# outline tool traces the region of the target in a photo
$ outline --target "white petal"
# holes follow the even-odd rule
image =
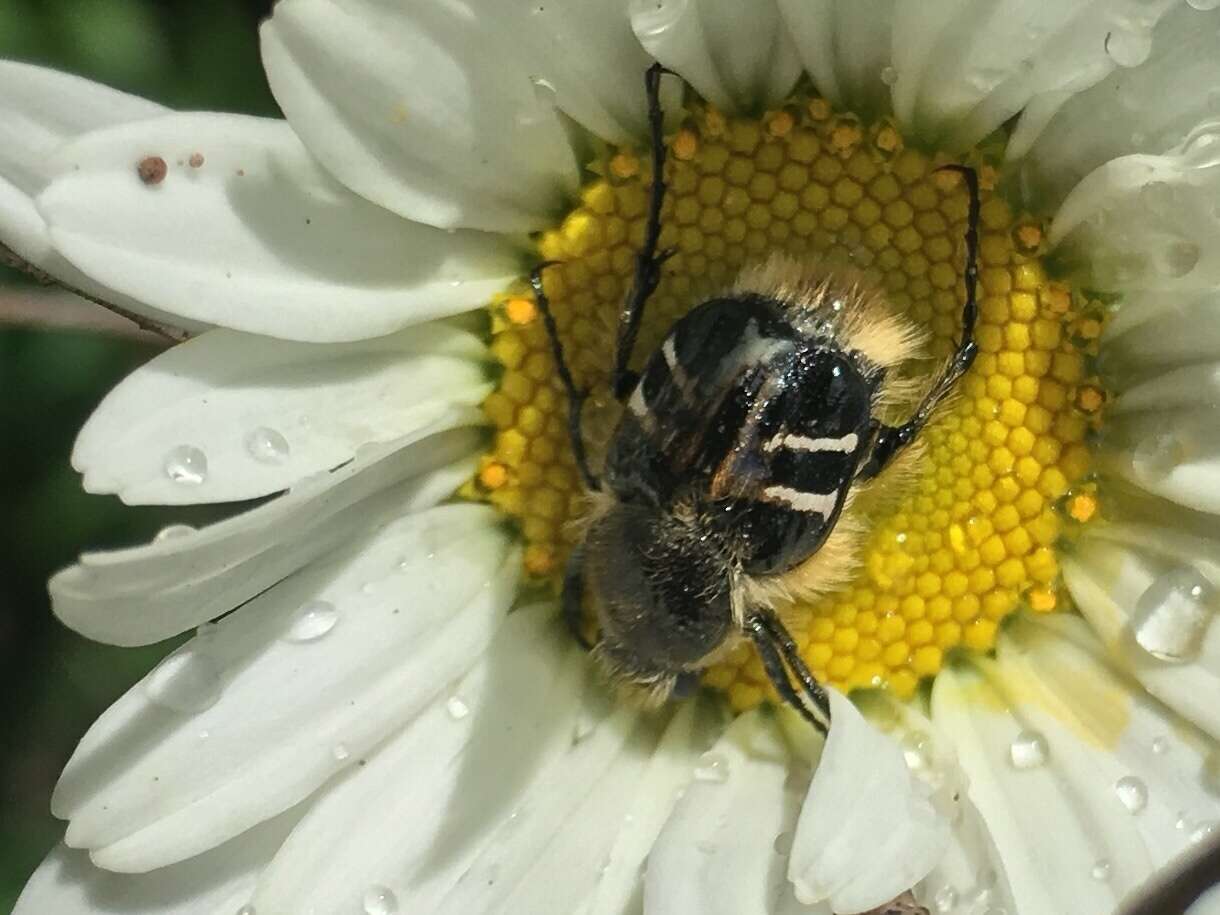
[[[1198,556],[1157,556],[1142,543],[1124,544],[1120,541],[1093,537],[1083,540],[1075,555],[1063,558],[1064,579],[1079,607],[1113,657],[1149,691],[1213,737],[1220,740],[1220,708],[1213,698],[1220,693],[1220,629],[1209,616],[1202,632],[1197,633],[1198,656],[1183,663],[1167,663],[1142,650],[1134,640],[1137,605],[1152,585],[1170,572],[1198,563]],[[1167,541],[1164,548],[1172,550],[1175,545],[1190,549],[1189,540]],[[1215,554],[1213,550],[1211,564],[1197,570],[1205,574],[1215,572]]]
[[[538,229],[551,222],[579,182],[574,157],[553,105],[535,91],[529,70],[503,53],[502,40],[468,3],[428,1],[391,5],[371,0],[286,0],[262,27],[262,56],[272,90],[291,123],[313,153],[342,182],[361,195],[405,217],[432,225],[514,232]]]
[[[958,0],[934,0],[930,3],[896,4],[894,21],[896,82],[894,100],[896,113],[926,140],[936,140],[953,148],[968,148],[1025,108],[1028,121],[1019,129],[1021,150],[1069,96],[1096,83],[1118,66],[1117,59],[1132,60],[1158,20],[1176,0],[1162,0],[1137,7],[1126,3],[1092,3],[1087,0],[1034,4],[1018,0],[979,5]]]
[[[82,555],[80,563],[56,574],[49,584],[54,612],[64,623],[91,639],[119,645],[149,644],[188,630],[235,608],[319,556],[400,515],[436,505],[472,474],[481,437],[467,426],[479,420],[476,413],[443,420],[406,441],[365,449],[349,465],[306,481],[287,494],[237,516],[194,532],[173,530],[147,546]]]
[[[1215,772],[1217,745],[1107,664],[1102,645],[1078,617],[1058,616],[1019,621],[1006,629],[998,650],[1001,665],[1063,700],[1070,718],[1058,706],[1044,707],[1055,718],[1068,724],[1075,737],[1106,762],[1101,775],[1077,790],[1090,792],[1117,804],[1129,814],[1130,826],[1143,842],[1153,868],[1163,867],[1202,836],[1198,828],[1215,822],[1220,813]],[[1035,690],[1025,690],[1022,695],[1039,705],[1043,704]],[[1147,875],[1134,874],[1133,882]]]
[[[1220,283],[1220,235],[1217,231],[1216,197],[1220,194],[1220,122],[1204,124],[1180,146],[1161,156],[1133,155],[1109,161],[1085,177],[1065,199],[1052,224],[1048,239],[1059,248],[1056,257],[1073,266],[1094,286],[1125,292],[1152,289],[1176,292],[1210,288]]]
[[[469,0],[480,22],[498,44],[499,57],[512,57],[530,75],[543,98],[551,91],[558,108],[596,135],[614,143],[627,143],[647,136],[646,106],[642,75],[652,61],[635,38],[622,0],[592,0],[580,3],[506,3],[499,0]]]
[[[37,200],[56,248],[76,266],[100,282],[173,313],[254,333],[306,341],[353,340],[385,334],[408,325],[473,308],[518,272],[517,253],[501,239],[475,232],[449,233],[405,221],[348,192],[315,164],[285,122],[236,115],[177,114],[93,132],[63,146],[54,158],[54,178]],[[169,170],[160,184],[145,185],[135,167],[148,156],[161,156]],[[204,157],[197,167],[190,164],[193,154]]]
[[[1152,367],[1173,366],[1203,361],[1214,362],[1220,358],[1220,293],[1212,292],[1186,296],[1177,293],[1145,292],[1125,297],[1121,308],[1114,315],[1103,336],[1101,354],[1108,374],[1116,386],[1123,387]]]
[[[322,345],[285,342],[223,330],[212,331],[162,354],[127,378],[106,397],[78,435],[72,459],[90,493],[116,493],[128,504],[173,504],[239,501],[278,492],[349,461],[361,446],[409,436],[453,408],[477,406],[490,390],[483,346],[476,336],[446,325],[435,323],[359,343]],[[195,463],[182,459],[190,451]]]
[[[686,79],[700,95],[727,111],[757,112],[775,105],[791,92],[802,70],[796,48],[773,0],[751,0],[747,8],[736,0],[630,0],[631,24],[642,46],[660,62]]]
[[[984,818],[1009,877],[1020,915],[1062,915],[1066,912],[1112,912],[1125,892],[1151,871],[1151,862],[1128,813],[1113,794],[1115,763],[1107,755],[1081,740],[1072,729],[1078,721],[1065,704],[1068,697],[1053,697],[1022,671],[988,667],[988,677],[973,668],[944,669],[935,680],[932,702],[933,720],[953,738],[961,763],[970,778],[970,796]],[[1010,747],[1023,745],[1031,728],[1045,739],[1050,749],[1045,763],[1017,769],[1009,761]],[[1093,869],[1106,864],[1108,880],[1095,879]]]
[[[603,868],[601,877],[584,910],[585,915],[629,915],[643,911],[643,871],[657,841],[672,812],[672,803],[688,790],[700,756],[719,737],[727,722],[721,703],[715,699],[684,702],[677,710],[646,769],[633,790],[633,799],[622,816],[618,836]]]
[[[456,504],[393,521],[370,539],[287,578],[178,650],[106,712],[89,731],[63,773],[52,804],[57,815],[70,820],[66,842],[89,850],[95,863],[112,870],[141,872],[179,861],[213,847],[302,800],[333,775],[353,765],[425,707],[482,654],[514,598],[520,557],[490,508]]]
[[[1084,176],[1113,158],[1134,153],[1162,153],[1178,145],[1198,124],[1217,113],[1216,96],[1208,90],[1220,83],[1220,13],[1195,10],[1188,4],[1154,4],[1153,11],[1170,10],[1155,28],[1150,56],[1142,66],[1117,70],[1088,90],[1076,94],[1034,130],[1019,127],[1008,150],[1010,158],[1024,157],[1021,180],[1028,198],[1053,203],[1061,200]],[[1104,52],[1104,41],[1096,41],[1087,51],[1095,58]],[[1119,4],[1112,4],[1108,15],[1123,14]],[[1095,19],[1102,11],[1100,3],[1092,15]]]
[[[888,107],[890,90],[885,72],[892,62],[891,26],[895,13],[895,0],[778,0],[778,4],[805,66],[820,92],[838,106],[866,115],[883,111]]]
[[[1215,405],[1220,398],[1220,367],[1206,364],[1182,368],[1141,381],[1117,396],[1098,450],[1098,467],[1118,475],[1142,489],[1189,508],[1220,515],[1220,441],[1217,437],[1217,415]],[[1210,547],[1214,552],[1220,545],[1213,542]]]
[[[898,745],[868,723],[848,698],[831,690],[832,726],[801,813],[788,872],[800,900],[808,902],[828,900],[837,913],[858,913],[878,907],[904,893],[927,876],[943,856],[950,839],[949,823],[931,803],[929,790],[913,776]]]
[[[29,263],[69,285],[123,309],[169,327],[197,330],[206,325],[177,319],[97,283],[68,263],[52,246],[45,221],[33,201],[53,175],[53,154],[62,144],[92,130],[162,115],[168,110],[157,104],[66,73],[12,61],[0,61],[0,151],[0,241]]]
[[[95,867],[84,853],[61,846],[52,851],[27,884],[11,915],[154,915],[235,915],[249,900],[260,872],[270,861],[301,814],[295,809],[252,829],[216,849],[188,861],[147,875],[118,874]]]
[[[406,911],[434,911],[421,902],[435,903],[468,867],[498,825],[520,809],[523,795],[541,770],[569,754],[588,660],[554,624],[553,607],[534,607],[512,613],[484,655],[459,683],[448,683],[437,702],[369,758],[368,763],[325,789],[266,873],[253,900],[257,912],[347,911],[372,886],[388,887]]]
[[[737,915],[741,913],[775,913],[791,903],[791,893],[785,875],[785,857],[795,829],[801,791],[809,776],[792,757],[771,715],[755,711],[738,717],[699,763],[700,768],[675,807],[649,858],[644,887],[644,911],[649,915],[698,912],[702,915]],[[801,911],[828,912],[826,907]]]

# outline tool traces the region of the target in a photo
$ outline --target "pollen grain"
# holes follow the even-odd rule
[[[1067,529],[1092,518],[1097,500],[1068,493],[1091,470],[1086,435],[1099,424],[1104,395],[1090,369],[1102,308],[1064,283],[1049,280],[1040,258],[1044,236],[1040,221],[1012,211],[1002,197],[985,190],[982,211],[977,362],[960,384],[960,395],[924,430],[925,455],[917,473],[889,504],[875,512],[853,584],[821,599],[783,612],[814,674],[840,688],[883,687],[908,697],[922,679],[937,673],[951,649],[990,650],[1002,620],[1023,605],[1041,613],[1065,609],[1056,550]],[[912,149],[888,119],[871,125],[835,111],[821,98],[797,98],[758,120],[731,118],[708,106],[694,105],[671,139],[660,248],[674,248],[642,327],[636,362],[653,350],[684,311],[728,285],[740,269],[778,250],[864,271],[897,309],[931,331],[931,359],[912,369],[929,375],[950,352],[959,333],[967,196],[959,176],[934,170],[951,159]],[[495,431],[494,444],[469,489],[516,520],[525,542],[526,575],[557,591],[585,501],[567,438],[567,405],[543,328],[524,279],[492,303],[492,350],[504,373],[483,408]],[[595,458],[611,434],[618,410],[608,386],[617,319],[644,234],[649,176],[647,150],[622,148],[593,162],[578,205],[537,240],[539,258],[555,262],[543,280],[576,382],[592,390],[585,407],[585,436]],[[744,642],[703,678],[741,710],[774,696],[756,657]],[[965,160],[988,170],[989,156],[976,152]]]

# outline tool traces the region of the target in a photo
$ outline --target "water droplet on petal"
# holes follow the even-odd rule
[[[1187,459],[1187,443],[1171,422],[1164,422],[1138,442],[1131,453],[1132,468],[1139,479],[1149,482],[1156,482],[1162,480]]]
[[[1179,239],[1168,243],[1155,254],[1154,267],[1161,275],[1171,278],[1181,278],[1186,276],[1194,270],[1200,260],[1201,250],[1199,245],[1189,240]]]
[[[1160,660],[1172,663],[1187,662],[1198,656],[1204,636],[1214,614],[1213,604],[1214,590],[1209,581],[1192,568],[1182,568],[1157,576],[1137,599],[1132,620],[1132,630],[1136,643],[1150,655]]]
[[[284,638],[291,642],[308,642],[323,637],[332,630],[338,621],[339,613],[334,604],[325,600],[311,600],[303,605],[293,617]]]
[[[342,743],[338,743],[332,749],[332,755],[336,761],[344,761],[350,757],[350,751],[346,745]]]
[[[694,773],[694,777],[697,781],[720,783],[727,781],[728,775],[728,769],[727,760],[721,755],[708,751],[699,757]]]
[[[394,892],[385,886],[375,885],[368,888],[363,895],[363,908],[366,915],[396,915],[400,909]]]
[[[187,714],[202,712],[215,704],[221,695],[221,682],[219,673],[214,662],[207,656],[189,648],[184,648],[168,656],[149,674],[144,687],[147,696],[151,702],[169,710]]]
[[[1119,800],[1130,813],[1137,814],[1143,811],[1147,805],[1148,799],[1148,789],[1143,780],[1133,775],[1129,775],[1118,779],[1113,787]]]
[[[287,459],[290,453],[290,448],[289,444],[283,435],[275,429],[267,427],[258,427],[250,432],[245,439],[245,445],[250,456],[261,463],[270,464],[281,464]]]
[[[256,910],[254,906],[248,904],[243,906],[237,911],[237,915],[256,915]]]
[[[1093,879],[1102,882],[1109,880],[1112,870],[1112,866],[1109,860],[1105,859],[1100,859],[1093,864],[1090,872]]]
[[[1039,731],[1027,730],[1019,733],[1009,746],[1009,760],[1014,769],[1025,770],[1036,768],[1045,764],[1049,755],[1049,748],[1046,738]]]
[[[1220,8],[1220,0],[1187,0],[1187,4],[1192,8],[1199,11],[1211,11]]]
[[[773,841],[773,849],[776,854],[786,857],[791,853],[794,841],[794,833],[786,831],[778,834]]]
[[[540,103],[544,105],[554,105],[556,102],[557,92],[554,85],[546,79],[540,76],[530,76],[530,81],[533,88],[535,99]]]
[[[197,532],[195,527],[185,524],[171,524],[161,529],[154,537],[154,542],[160,542],[181,539]]]
[[[200,485],[207,479],[208,469],[206,456],[203,451],[196,447],[188,445],[178,445],[166,455],[163,466],[166,476],[173,481],[185,485]]]
[[[1201,843],[1217,832],[1220,827],[1220,822],[1214,820],[1203,822],[1197,825],[1192,831],[1190,835],[1190,842],[1193,844]]]
[[[957,907],[959,900],[959,895],[954,887],[947,885],[939,890],[935,895],[934,900],[934,904],[938,913],[950,913]]]
[[[1117,27],[1106,35],[1104,43],[1105,52],[1117,66],[1128,68],[1139,66],[1147,59],[1151,51],[1152,39],[1150,30],[1132,25]]]
[[[898,79],[898,72],[893,66],[886,66],[881,70],[880,75],[881,81],[888,86],[894,86]]]
[[[461,720],[468,716],[470,709],[466,702],[456,696],[451,696],[446,703],[446,708],[449,715],[453,720]]]
[[[1164,755],[1169,751],[1170,747],[1168,739],[1162,736],[1153,739],[1151,746],[1152,752],[1157,755]]]

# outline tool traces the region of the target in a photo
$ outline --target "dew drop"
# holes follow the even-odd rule
[[[934,900],[934,904],[938,913],[950,913],[956,908],[959,902],[959,896],[957,891],[953,886],[946,885],[939,890],[935,895]]]
[[[189,648],[184,648],[168,656],[150,673],[145,683],[145,692],[149,700],[155,704],[172,711],[189,714],[201,712],[213,706],[219,699],[221,692],[221,682],[219,673],[213,661],[207,656]]]
[[[1153,739],[1151,746],[1152,752],[1157,755],[1164,755],[1169,751],[1170,747],[1168,739],[1162,736]]]
[[[256,910],[254,906],[247,904],[238,909],[236,915],[256,915]]]
[[[1192,8],[1198,11],[1211,11],[1220,8],[1220,0],[1187,0],[1187,4]]]
[[[1025,770],[1036,768],[1046,763],[1049,753],[1049,748],[1045,736],[1035,730],[1027,730],[1019,733],[1009,747],[1009,760],[1014,769]]]
[[[1154,262],[1155,269],[1162,275],[1169,278],[1181,278],[1186,276],[1194,270],[1200,260],[1201,249],[1197,243],[1182,239],[1178,239],[1168,243],[1158,252]]]
[[[154,542],[160,542],[181,539],[190,535],[196,533],[196,529],[190,525],[184,524],[171,524],[161,529],[154,537]]]
[[[166,455],[163,466],[166,476],[173,481],[185,485],[200,485],[207,479],[208,469],[206,456],[203,451],[196,447],[188,445],[178,445]]]
[[[334,604],[325,600],[311,600],[303,605],[295,614],[284,637],[286,641],[301,643],[315,640],[329,633],[338,622],[339,614]]]
[[[1129,68],[1139,66],[1147,59],[1151,51],[1152,39],[1150,30],[1131,26],[1124,28],[1117,28],[1106,35],[1104,43],[1105,52],[1119,67]]]
[[[456,696],[451,696],[446,703],[446,708],[449,715],[455,721],[463,719],[469,715],[470,709],[466,702]]]
[[[252,458],[261,463],[268,464],[281,464],[289,457],[290,447],[284,436],[278,430],[268,427],[257,427],[246,436],[245,447]]]
[[[694,777],[697,781],[716,783],[722,783],[728,780],[728,769],[727,760],[721,755],[708,751],[699,757],[694,773]]]
[[[1186,442],[1177,434],[1169,423],[1165,423],[1137,443],[1131,454],[1132,467],[1139,479],[1149,482],[1156,482],[1164,478],[1187,459]]]
[[[395,915],[399,910],[398,900],[393,891],[386,887],[378,885],[373,885],[366,890],[363,896],[363,908],[366,915]]]
[[[1155,578],[1136,601],[1132,623],[1132,631],[1137,644],[1150,655],[1165,662],[1180,663],[1189,661],[1198,656],[1205,633],[1213,615],[1214,590],[1209,582],[1195,570],[1187,567],[1170,571]]]
[[[1204,822],[1197,825],[1192,831],[1189,838],[1192,844],[1198,844],[1206,840],[1220,829],[1220,822],[1212,820]]]
[[[350,751],[346,745],[342,743],[338,743],[332,749],[332,755],[336,761],[345,761],[351,756]]]
[[[1143,811],[1147,805],[1148,799],[1148,789],[1143,780],[1135,776],[1130,775],[1120,778],[1115,782],[1114,789],[1119,800],[1130,814],[1137,814]]]
[[[883,83],[888,86],[894,86],[898,79],[898,72],[893,66],[885,66],[880,73],[880,78]]]
[[[1093,865],[1090,872],[1092,878],[1100,882],[1108,881],[1111,875],[1112,866],[1109,860],[1105,859],[1099,859]]]
[[[785,831],[778,834],[773,841],[773,849],[775,853],[786,858],[790,854],[793,847],[794,839],[794,833]]]
[[[544,105],[555,105],[557,97],[557,92],[554,85],[546,79],[540,76],[531,76],[530,81],[533,88],[534,96],[537,101]]]

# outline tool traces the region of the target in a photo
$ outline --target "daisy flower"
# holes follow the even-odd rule
[[[9,62],[0,73],[0,241],[29,266],[184,340],[121,382],[82,429],[72,457],[87,489],[139,505],[262,501],[206,528],[169,527],[146,546],[86,555],[50,582],[55,614],[85,636],[123,646],[194,634],[94,724],[64,771],[52,803],[67,836],[31,879],[15,911],[31,913],[583,913],[853,913],[875,910],[1052,915],[1107,912],[1212,831],[1220,814],[1220,627],[1212,626],[1220,584],[1216,411],[1220,398],[1220,15],[1213,2],[762,0],[556,0],[283,0],[261,31],[263,61],[286,121],[170,110],[61,73]],[[558,620],[555,597],[585,499],[566,435],[567,405],[527,275],[546,259],[545,285],[577,382],[590,388],[585,430],[595,451],[619,411],[609,389],[614,333],[644,232],[650,174],[642,74],[655,59],[668,68],[663,248],[673,248],[640,335],[647,353],[686,310],[774,252],[857,270],[931,338],[911,377],[927,377],[959,336],[968,195],[946,163],[971,164],[982,178],[979,354],[953,402],[923,431],[923,457],[889,502],[875,504],[849,580],[784,612],[808,667],[836,690],[827,742],[775,703],[761,664],[744,643],[704,674],[699,697],[645,713],[617,699]]]

